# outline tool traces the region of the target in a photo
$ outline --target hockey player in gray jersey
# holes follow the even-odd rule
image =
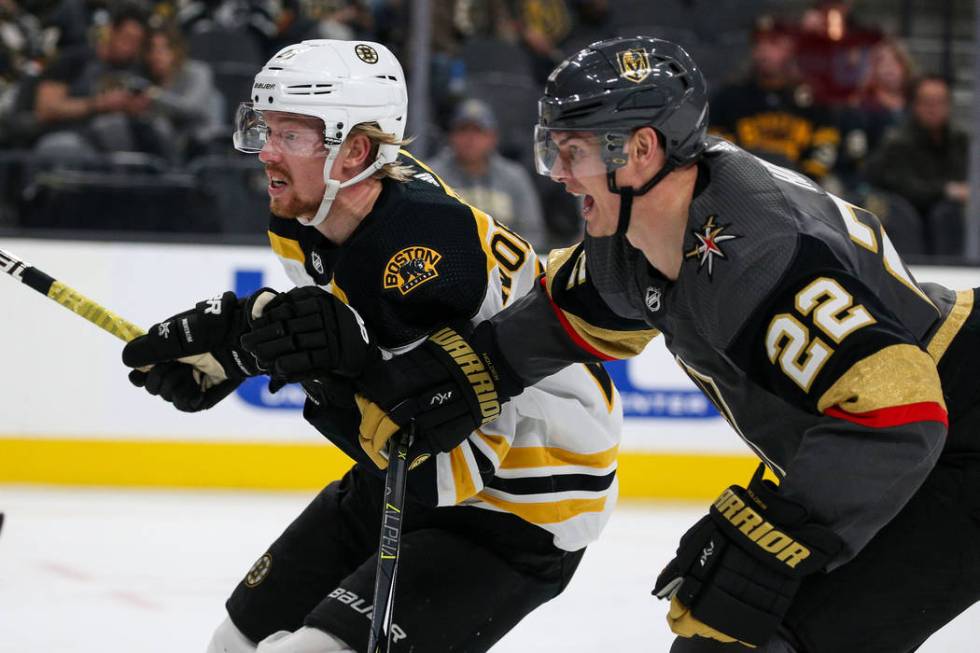
[[[741,650],[746,644],[771,653],[909,652],[980,597],[980,373],[976,364],[980,319],[974,309],[974,292],[916,283],[873,214],[825,192],[798,174],[764,163],[725,141],[707,137],[706,82],[686,51],[667,41],[640,37],[597,42],[559,65],[547,81],[535,141],[539,170],[583,198],[587,237],[575,247],[554,252],[535,292],[475,328],[466,339],[493,371],[497,396],[516,396],[522,389],[571,362],[611,360],[635,355],[659,332],[680,365],[711,399],[733,429],[780,481],[776,485],[756,474],[746,486],[732,485],[681,538],[677,553],[656,579],[654,594],[670,601],[668,623],[678,637],[673,652]],[[410,417],[426,425],[427,440],[446,446],[482,422],[472,383],[449,362],[444,375],[463,407],[445,420],[426,408],[433,386],[431,358],[424,347],[363,374],[362,389],[391,420],[372,435],[381,442]]]

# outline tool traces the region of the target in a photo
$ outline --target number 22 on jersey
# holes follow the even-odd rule
[[[781,313],[774,316],[767,329],[765,345],[770,361],[779,365],[783,372],[802,389],[807,392],[817,374],[835,350],[818,334],[811,337],[810,329],[795,315],[803,317],[812,316],[813,323],[825,337],[839,345],[847,336],[861,328],[876,322],[862,304],[855,305],[852,296],[835,280],[828,277],[818,277],[795,295],[795,313]]]

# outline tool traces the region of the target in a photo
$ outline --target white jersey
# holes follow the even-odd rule
[[[540,282],[542,266],[529,244],[478,209],[466,205],[423,164],[404,153],[400,161],[417,169],[415,178],[407,182],[386,181],[372,211],[342,247],[334,247],[317,232],[289,220],[273,218],[269,230],[270,242],[296,285],[319,284],[355,308],[382,346],[396,355],[418,345],[426,336],[452,320],[467,319],[476,325],[505,308]],[[503,405],[499,418],[483,426],[452,451],[438,454],[409,476],[417,484],[420,469],[430,466],[431,498],[439,506],[462,505],[510,513],[553,533],[555,546],[573,552],[597,539],[617,500],[616,461],[621,438],[622,407],[617,393],[603,367],[574,365],[537,383]]]

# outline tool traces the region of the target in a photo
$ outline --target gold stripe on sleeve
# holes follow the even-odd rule
[[[571,257],[575,253],[577,246],[568,247],[552,250],[547,257],[548,282],[549,290],[553,278],[561,268]]]
[[[272,250],[278,255],[284,258],[298,261],[305,264],[305,256],[299,242],[295,240],[282,237],[271,231],[267,231]]]
[[[456,502],[457,504],[471,497],[477,493],[477,488],[471,475],[470,468],[461,445],[449,452],[455,488],[456,488]]]
[[[331,280],[330,292],[345,304],[349,306],[350,302],[347,293],[340,287],[335,278]]]
[[[954,305],[945,319],[928,344],[928,353],[937,364],[942,358],[951,343],[955,338],[973,309],[974,299],[974,289],[958,291]]]
[[[608,467],[616,461],[619,447],[617,445],[603,451],[588,453],[575,452],[554,447],[512,447],[505,457],[501,462],[501,469],[515,469],[566,466],[580,466],[600,469]]]
[[[836,406],[850,413],[865,413],[885,408],[923,402],[933,402],[945,408],[940,380],[934,360],[917,346],[909,344],[900,344],[887,347],[857,362],[840,377],[819,399],[817,407],[822,414],[828,408]]]
[[[634,331],[621,331],[606,329],[592,325],[584,319],[566,311],[562,310],[563,314],[578,335],[594,349],[613,359],[622,359],[634,357],[644,350],[647,344],[660,333],[657,329],[653,329]]]
[[[491,221],[490,217],[483,211],[471,205],[466,205],[471,209],[477,228],[479,241],[485,256],[488,277],[496,265],[496,260],[491,249],[488,234],[490,229]]]
[[[582,318],[558,307],[569,324],[583,341],[598,352],[614,359],[630,358],[640,353],[651,340],[660,334],[656,329],[633,331],[618,331],[594,326]],[[554,250],[548,256],[546,283],[549,297],[554,297],[552,284],[560,268],[567,264],[577,249],[573,247]]]

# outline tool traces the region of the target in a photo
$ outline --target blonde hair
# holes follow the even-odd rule
[[[401,147],[410,143],[414,139],[410,138],[399,139],[390,133],[382,131],[376,123],[361,123],[352,128],[348,137],[360,134],[366,135],[372,144],[370,156],[371,161],[376,155],[380,145],[397,145]],[[395,161],[386,164],[371,177],[377,179],[389,178],[402,183],[412,178],[415,172],[413,167]]]

